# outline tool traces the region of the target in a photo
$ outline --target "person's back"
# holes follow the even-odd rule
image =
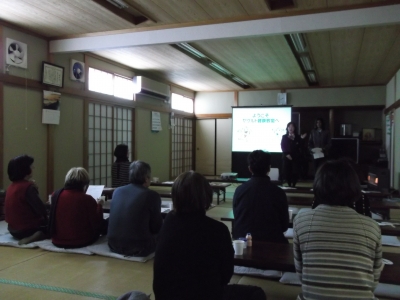
[[[382,266],[382,257],[381,234],[378,224],[370,218],[359,214],[354,210],[354,203],[361,195],[361,190],[357,175],[351,166],[345,161],[328,161],[318,169],[313,187],[315,200],[319,205],[314,209],[297,215],[294,220],[293,233],[293,246],[296,271],[302,280],[302,299],[375,299],[374,290],[378,282]]]
[[[371,218],[360,215],[351,208],[342,206],[320,205],[313,210],[300,214],[295,218],[294,225],[295,236],[293,242],[301,248],[302,258],[302,291],[304,299],[321,299],[321,297],[329,297],[329,299],[374,299],[373,291],[379,278],[380,270],[374,268],[381,258],[381,234],[379,226]],[[300,269],[300,265],[296,262],[296,269]]]
[[[284,237],[284,233],[288,228],[289,222],[288,205],[286,195],[284,191],[272,183],[266,174],[270,168],[270,154],[257,149],[251,153],[248,158],[250,172],[253,174],[249,181],[244,183],[236,189],[233,199],[233,210],[235,222],[234,221],[233,236],[236,239],[244,237],[250,232],[254,240],[287,243],[287,239]]]
[[[154,278],[153,287],[157,300],[175,299],[208,300],[221,300],[224,287],[229,281],[233,272],[233,250],[229,231],[224,224],[208,217],[204,213],[192,213],[180,214],[173,211],[167,216],[159,235],[154,263]]]
[[[91,195],[86,195],[83,191],[73,190],[63,190],[58,199],[57,206],[55,210],[55,231],[52,235],[52,243],[61,247],[75,248],[87,246],[95,241],[99,236],[103,220],[103,213],[102,208]]]
[[[125,255],[136,256],[146,256],[155,251],[155,236],[159,231],[162,225],[161,206],[161,199],[158,193],[148,189],[150,182],[150,166],[144,162],[136,161],[131,164],[130,171],[131,182],[136,182],[116,189],[113,194],[110,210],[108,233],[108,242],[110,249],[114,252]]]
[[[235,222],[233,232],[233,236],[236,240],[241,237],[245,237],[247,233],[251,233],[254,240],[286,243],[287,239],[284,236],[284,232],[287,230],[289,221],[288,212],[288,205],[285,192],[275,185],[271,183],[269,177],[265,176],[253,176],[250,180],[237,188],[234,195],[233,206],[233,210]]]
[[[129,171],[130,163],[128,158],[129,152],[128,146],[124,144],[120,144],[118,145],[117,145],[114,151],[114,155],[116,159],[112,166],[112,187],[114,188],[126,185],[130,183],[129,176]]]

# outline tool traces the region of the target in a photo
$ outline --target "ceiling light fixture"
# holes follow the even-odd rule
[[[107,0],[108,2],[121,9],[126,8],[127,8],[130,6],[122,0]]]
[[[285,38],[303,74],[305,79],[309,86],[315,86],[319,85],[317,77],[317,73],[315,68],[312,62],[312,58],[307,45],[305,37],[302,33],[295,33],[286,35],[285,34]]]
[[[314,70],[313,69],[312,64],[309,56],[307,55],[305,56],[300,56],[300,59],[303,65],[305,70],[308,71]]]
[[[290,37],[295,47],[297,52],[302,53],[300,52],[305,52],[307,47],[303,36],[301,33],[293,33],[295,34],[290,34]]]
[[[316,83],[317,81],[316,77],[315,72],[311,71],[312,72],[307,72],[307,75],[310,81],[311,82]]]
[[[206,56],[202,53],[187,43],[180,43],[175,45],[190,53],[193,55],[197,56],[199,58],[206,58]]]
[[[244,89],[250,88],[251,86],[243,80],[210,58],[189,44],[187,43],[181,43],[177,44],[171,44],[172,47],[180,51],[194,59],[203,65],[207,67],[221,75],[225,78],[234,83],[238,85]]]

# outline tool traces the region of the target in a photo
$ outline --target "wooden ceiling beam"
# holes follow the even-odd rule
[[[125,33],[108,32],[101,35],[54,40],[50,41],[50,50],[52,53],[98,51],[107,49],[132,47],[149,45],[166,44],[174,44],[184,42],[190,42],[208,40],[262,36],[266,36],[301,32],[303,33],[324,30],[345,29],[358,27],[387,25],[400,23],[400,4],[385,6],[334,12],[284,17],[226,23],[161,29],[132,31],[125,31]]]
[[[94,2],[108,10],[113,13],[119,17],[124,19],[129,22],[135,25],[136,25],[140,24],[149,20],[146,16],[142,15],[138,16],[135,16],[126,11],[122,9],[120,9],[105,0],[91,0]]]

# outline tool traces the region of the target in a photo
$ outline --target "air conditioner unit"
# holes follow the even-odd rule
[[[133,79],[134,84],[136,85],[135,89],[139,91],[140,90],[139,94],[148,96],[162,100],[165,102],[169,102],[171,94],[170,86],[166,84],[158,82],[148,78],[141,76],[135,76]]]

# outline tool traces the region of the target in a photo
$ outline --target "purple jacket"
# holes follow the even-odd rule
[[[299,156],[301,152],[301,148],[302,140],[300,136],[296,134],[294,140],[291,140],[288,135],[288,134],[282,135],[281,146],[282,151],[285,156],[289,154],[293,157],[297,157]]]

